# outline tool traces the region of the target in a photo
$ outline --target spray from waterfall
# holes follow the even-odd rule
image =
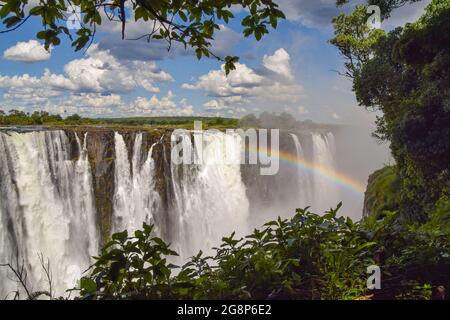
[[[53,276],[53,287],[55,295],[64,295],[66,289],[75,286],[82,273],[92,262],[91,257],[98,252],[98,236],[94,205],[91,174],[86,149],[86,135],[82,144],[76,136],[79,157],[75,160],[70,159],[70,143],[64,131],[27,132],[20,134],[16,132],[0,133],[0,141],[2,152],[0,158],[1,178],[0,231],[2,239],[0,246],[0,257],[8,262],[15,261],[16,255],[24,261],[30,284],[35,288],[46,288],[45,274],[40,267],[39,255],[49,259]],[[6,285],[11,274],[4,270],[0,274],[0,294],[5,295],[13,289],[11,283]]]
[[[132,133],[128,136],[115,132],[113,141],[114,149],[114,166],[110,166],[114,184],[110,194],[112,209],[111,230],[117,232],[127,229],[130,233],[141,228],[143,223],[154,224],[156,233],[172,244],[172,248],[180,253],[180,262],[202,250],[206,252],[220,243],[222,237],[237,231],[238,235],[246,234],[250,224],[258,228],[261,222],[284,214],[291,215],[295,207],[313,206],[314,212],[320,212],[336,205],[340,197],[336,181],[343,181],[350,186],[357,185],[336,171],[334,138],[333,134],[286,135],[288,150],[280,150],[281,174],[272,176],[261,176],[258,165],[248,167],[230,159],[242,155],[243,141],[241,135],[216,131],[201,133],[201,153],[194,152],[191,164],[175,164],[170,158],[163,137],[155,143],[148,143],[151,136],[146,133]],[[82,272],[93,262],[91,256],[97,256],[101,239],[98,227],[102,222],[97,216],[100,212],[96,212],[91,163],[87,152],[96,144],[89,135],[79,136],[74,133],[72,139],[63,131],[45,131],[21,133],[0,131],[0,263],[10,262],[17,253],[23,258],[33,288],[46,289],[45,275],[40,266],[39,253],[50,260],[55,296],[64,295],[66,289],[74,287]],[[17,289],[17,284],[8,279],[12,275],[4,268],[0,268],[0,298]],[[250,215],[250,203],[258,205]],[[172,147],[179,137],[172,135]],[[185,131],[189,140],[194,133]],[[108,131],[99,141],[110,136]]]
[[[298,184],[298,200],[297,202],[299,207],[303,208],[311,205],[312,197],[312,192],[311,188],[313,183],[311,174],[301,166],[297,166]],[[297,158],[300,159],[305,159],[305,153],[297,135],[293,134],[290,134],[294,142],[296,150]]]
[[[171,163],[171,173],[174,192],[174,201],[172,213],[176,235],[174,243],[182,259],[188,258],[200,250],[207,251],[212,247],[219,244],[222,236],[230,234],[235,230],[244,234],[247,230],[249,210],[249,204],[241,174],[239,162],[230,165],[225,159],[231,155],[225,153],[231,151],[229,146],[233,146],[232,154],[240,155],[242,148],[242,138],[237,134],[228,134],[220,132],[212,134],[204,132],[202,138],[203,161],[199,164],[178,164]],[[178,137],[172,136],[173,145]],[[194,157],[199,156],[194,151]]]
[[[318,212],[323,212],[335,206],[340,200],[338,186],[322,175],[316,174],[314,177],[314,190],[313,188],[315,210]],[[335,168],[335,145],[333,133],[328,133],[325,135],[318,133],[312,133],[313,151],[313,161],[316,165],[331,168]]]
[[[153,149],[160,141],[153,144],[150,148],[147,154],[143,157],[142,145],[143,137],[143,133],[138,133],[135,138],[132,157],[130,162],[127,148],[123,136],[115,131],[114,140],[115,138],[115,189],[114,202],[113,223],[112,227],[113,232],[118,232],[126,229],[130,232],[141,229],[144,222],[148,224],[154,223],[154,213],[156,209],[160,204],[160,197],[155,188],[154,170]]]

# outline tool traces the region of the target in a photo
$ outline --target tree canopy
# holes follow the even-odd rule
[[[364,6],[349,15],[343,14],[334,20],[336,35],[331,41],[340,51],[345,58],[346,74],[351,76],[357,100],[361,106],[381,111],[377,124],[375,135],[379,138],[390,142],[392,151],[397,163],[402,189],[402,209],[406,215],[415,219],[426,219],[425,213],[431,211],[439,197],[448,196],[450,192],[450,139],[450,75],[450,53],[448,45],[450,41],[450,0],[434,0],[428,6],[425,13],[419,20],[388,32],[364,29]]]
[[[61,36],[69,37],[75,50],[80,50],[90,45],[94,39],[98,28],[105,19],[121,23],[122,39],[126,39],[125,33],[127,24],[133,19],[137,21],[142,20],[148,23],[148,28],[138,39],[154,39],[167,41],[168,51],[174,42],[180,43],[186,48],[190,47],[194,49],[198,58],[207,57],[213,57],[225,61],[225,70],[227,74],[235,68],[235,63],[240,59],[236,56],[218,57],[211,48],[215,34],[220,28],[219,22],[227,24],[234,16],[232,8],[237,7],[245,8],[247,13],[241,22],[244,36],[248,37],[252,35],[258,40],[268,33],[270,28],[276,28],[280,19],[286,17],[273,0],[145,0],[98,0],[94,1],[82,0],[41,0],[33,4],[26,0],[0,0],[0,18],[5,28],[0,33],[10,32],[18,29],[30,19],[39,19],[42,23],[43,30],[37,32],[37,38],[44,40],[46,49],[52,46],[58,46],[61,42]],[[70,30],[66,25],[73,15],[80,19],[80,26],[79,30]]]

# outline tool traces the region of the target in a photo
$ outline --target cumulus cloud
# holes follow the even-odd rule
[[[87,52],[86,57],[69,61],[63,68],[63,73],[53,73],[48,69],[44,69],[42,76],[32,76],[28,74],[12,75],[0,75],[0,88],[3,92],[2,109],[21,108],[25,110],[42,110],[62,114],[78,113],[87,116],[108,116],[189,115],[193,114],[193,107],[184,99],[176,101],[174,94],[170,90],[166,95],[159,97],[155,94],[160,93],[159,83],[175,81],[172,76],[158,67],[154,61],[121,61],[115,58],[109,51],[100,49],[97,45],[93,45]]]
[[[205,75],[200,76],[198,80],[195,84],[183,84],[182,87],[189,90],[202,90],[210,96],[214,96],[223,97],[232,96],[249,95],[252,89],[260,85],[264,78],[256,73],[256,72],[243,64],[237,63],[236,65],[236,69],[227,76],[226,75],[224,69],[224,65],[222,65],[220,70],[212,70]]]
[[[170,91],[159,99],[156,95],[149,97],[139,96],[129,101],[126,100],[119,94],[83,93],[43,98],[31,96],[23,97],[25,99],[10,98],[5,95],[2,104],[2,109],[7,110],[12,109],[29,110],[27,111],[41,110],[53,113],[70,115],[76,113],[83,116],[94,117],[144,116],[189,116],[194,114],[193,106],[188,103],[186,99],[175,100],[176,96]]]
[[[11,76],[4,76],[0,75],[0,88],[6,89],[8,94],[13,95],[20,92],[25,88],[40,90],[44,88],[49,91],[65,93],[64,92],[86,93],[90,92],[99,93],[128,93],[138,88],[142,88],[149,92],[154,93],[159,92],[158,83],[169,81],[173,81],[172,76],[166,72],[158,68],[154,62],[148,62],[132,61],[125,63],[120,62],[107,51],[98,49],[97,45],[94,45],[88,50],[86,58],[72,60],[65,65],[63,74],[53,74],[49,69],[45,69],[43,75],[40,77],[31,76],[27,74]]]
[[[51,56],[51,52],[47,51],[42,44],[35,40],[31,40],[27,42],[19,42],[15,45],[5,50],[3,54],[3,58],[7,60],[19,61],[29,63],[44,61],[48,60]]]
[[[226,77],[223,64],[219,70],[211,70],[206,74],[201,76],[193,83],[186,83],[181,86],[187,90],[198,90],[203,92],[207,96],[211,98],[203,105],[205,112],[221,112],[221,114],[236,115],[252,111],[256,108],[272,107],[278,105],[297,105],[300,100],[304,97],[303,92],[303,87],[295,81],[290,63],[290,56],[282,47],[270,55],[265,55],[263,59],[261,68],[257,69],[253,69],[244,64],[238,63],[235,70]]]
[[[283,48],[279,48],[272,56],[264,55],[263,62],[264,67],[268,69],[289,79],[293,79],[292,69],[290,63],[290,56]]]
[[[166,95],[159,99],[155,95],[150,98],[141,97],[137,97],[131,105],[132,106],[123,106],[118,109],[121,114],[133,115],[152,116],[190,116],[194,113],[192,105],[188,104],[187,99],[182,99],[177,103],[175,100],[175,94],[170,90]]]

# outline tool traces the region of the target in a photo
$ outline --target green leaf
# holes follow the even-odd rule
[[[148,16],[147,10],[143,7],[137,7],[137,8],[134,13],[134,14],[135,21],[139,21],[138,20],[147,16]]]
[[[0,8],[0,18],[4,18],[5,17],[9,14],[10,14],[11,10],[11,2],[7,2],[7,3],[3,5],[4,6]]]
[[[181,19],[185,22],[187,22],[187,18],[186,14],[182,11],[179,11],[178,13]]]
[[[82,277],[80,281],[80,287],[84,292],[85,293],[93,293],[97,291],[97,286],[95,282],[91,279],[86,277]]]
[[[36,6],[34,7],[30,10],[29,14],[33,16],[37,16],[41,14],[44,7],[40,6]]]
[[[197,48],[196,51],[196,55],[198,60],[200,60],[202,56],[203,51],[202,50],[201,48]]]
[[[121,242],[119,243],[123,243],[127,240],[128,236],[128,233],[126,229],[125,231],[118,233],[116,233],[112,235],[112,239]]]

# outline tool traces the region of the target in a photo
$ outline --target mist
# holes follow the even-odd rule
[[[252,226],[258,226],[258,222],[279,216],[286,217],[292,216],[297,208],[309,207],[316,213],[321,214],[331,208],[335,208],[339,202],[343,203],[340,214],[359,221],[362,217],[364,201],[364,193],[369,176],[375,171],[393,162],[388,145],[377,140],[372,136],[373,128],[360,126],[327,124],[316,123],[310,120],[297,120],[291,115],[287,113],[263,113],[258,117],[252,114],[245,117],[240,121],[240,125],[246,127],[273,128],[280,129],[280,150],[304,160],[297,163],[293,161],[286,161],[281,157],[279,172],[274,176],[264,177],[258,175],[257,169],[247,165],[242,167],[244,181],[247,186],[247,193],[251,206],[251,221]]]

